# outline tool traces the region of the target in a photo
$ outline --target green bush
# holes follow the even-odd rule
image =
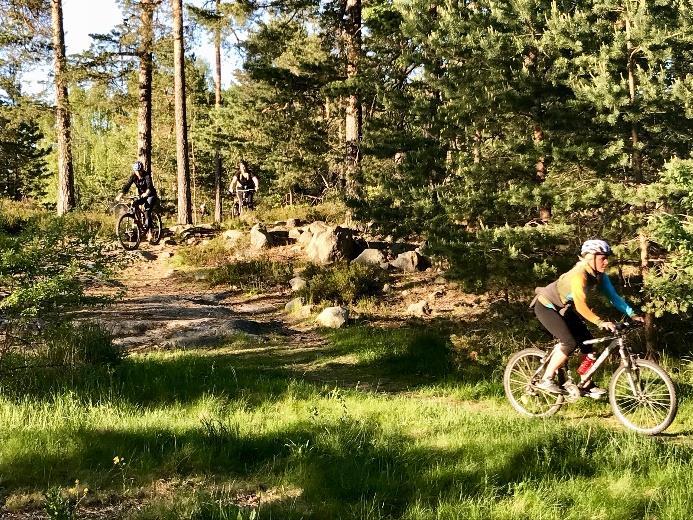
[[[292,276],[293,270],[292,266],[284,262],[280,262],[263,259],[236,261],[211,270],[208,279],[210,285],[235,285],[244,290],[255,290],[262,291],[280,285],[286,284]]]
[[[223,265],[229,258],[231,250],[226,241],[223,237],[217,237],[204,244],[183,247],[177,252],[176,256],[177,262],[183,265],[198,267],[211,267]]]
[[[387,272],[378,266],[373,266],[358,264],[337,263],[326,267],[313,264],[309,265],[302,274],[307,283],[305,288],[299,291],[299,295],[314,303],[328,302],[338,304],[346,304],[353,303],[363,298],[380,295],[384,285],[388,280]]]
[[[76,367],[83,365],[115,364],[121,360],[122,353],[113,343],[112,335],[95,323],[84,322],[77,324],[65,323],[50,329],[46,332],[46,355],[48,363],[52,365]]]

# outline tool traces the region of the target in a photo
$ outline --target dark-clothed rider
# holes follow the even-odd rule
[[[231,181],[229,189],[229,193],[236,195],[239,206],[240,208],[243,203],[243,197],[245,194],[245,199],[249,208],[254,208],[254,194],[259,188],[259,179],[255,174],[251,173],[245,160],[241,160],[239,164],[239,169],[238,173],[234,175]]]
[[[136,207],[142,206],[145,222],[144,221],[145,229],[149,232],[152,228],[152,221],[151,214],[153,209],[159,201],[158,195],[153,183],[151,173],[146,171],[142,162],[138,161],[132,164],[132,174],[116,198],[119,202],[123,196],[126,195],[132,185],[136,186],[138,193],[138,198],[134,203]]]

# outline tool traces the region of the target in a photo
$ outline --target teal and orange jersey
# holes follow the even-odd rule
[[[604,273],[597,273],[584,261],[580,261],[569,271],[560,276],[558,280],[545,287],[537,288],[537,301],[550,308],[559,309],[570,303],[574,305],[577,312],[589,321],[597,325],[603,321],[587,304],[586,291],[596,286],[609,300],[614,307],[627,316],[631,317],[636,314],[633,309],[616,291],[608,276]]]

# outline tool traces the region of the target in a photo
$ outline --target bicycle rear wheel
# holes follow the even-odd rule
[[[160,214],[156,211],[153,211],[151,217],[152,220],[151,237],[149,241],[150,244],[155,245],[159,243],[161,239],[163,230],[162,221]]]
[[[124,249],[129,250],[133,250],[137,248],[140,242],[140,231],[136,219],[132,213],[125,213],[119,219],[116,228],[116,232],[118,240]]]
[[[635,363],[637,367],[632,371],[622,365],[614,372],[609,385],[609,397],[611,406],[615,416],[623,425],[630,429],[646,435],[655,435],[665,430],[673,421],[677,412],[677,398],[674,385],[668,374],[657,364],[651,361],[638,359]]]
[[[542,365],[547,354],[542,349],[530,348],[515,353],[507,363],[503,379],[503,383],[506,396],[513,408],[521,414],[532,417],[547,417],[557,413],[564,401],[563,395],[552,394],[534,387],[534,383],[538,382],[539,376],[535,375]]]

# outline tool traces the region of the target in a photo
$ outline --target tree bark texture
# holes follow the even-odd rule
[[[631,39],[631,20],[626,16],[625,23],[627,41],[626,45],[627,55],[627,66],[629,90],[630,102],[631,107],[634,107],[636,100],[636,84],[634,56],[638,49],[634,49]],[[639,144],[639,138],[637,124],[633,121],[631,129],[631,142],[632,146],[631,157],[631,167],[633,176],[637,182],[642,182],[642,159]]]
[[[214,184],[215,192],[215,206],[214,221],[218,223],[222,221],[222,161],[218,141],[215,146],[215,180]],[[215,106],[218,112],[220,110],[222,98],[221,95],[221,28],[217,26],[214,34],[215,56]],[[220,14],[220,8],[221,0],[216,0],[216,13]]]
[[[348,196],[356,197],[360,195],[362,181],[361,176],[361,158],[360,147],[362,136],[362,107],[359,91],[352,86],[347,101],[345,123],[345,133],[346,149],[345,154],[346,172],[346,191]],[[346,0],[346,28],[345,35],[347,66],[347,79],[352,82],[358,77],[361,51],[361,0]]]
[[[57,211],[58,215],[62,215],[75,207],[75,199],[74,178],[71,145],[71,132],[70,111],[66,73],[66,64],[62,6],[62,0],[51,0],[52,30],[54,53],[54,63],[56,102],[56,121],[58,152],[58,174]]]
[[[152,58],[153,36],[153,13],[156,6],[152,0],[141,0],[140,5],[140,45],[138,53],[140,60],[138,86],[139,94],[138,129],[138,149],[137,154],[138,158],[144,165],[146,171],[151,172],[152,142],[152,83],[153,65]]]
[[[547,174],[546,159],[543,155],[537,158],[535,165],[535,180],[538,184],[542,184],[546,179]],[[535,144],[539,145],[544,141],[545,137],[542,129],[539,124],[535,124],[533,130],[533,139]],[[539,209],[539,215],[540,221],[546,223],[551,219],[551,208],[546,205],[542,205]]]
[[[178,213],[178,224],[192,224],[192,209],[190,185],[190,174],[187,132],[186,98],[185,87],[185,65],[183,25],[182,0],[171,0],[173,16],[174,64],[174,94],[177,155]]]
[[[646,356],[649,359],[657,359],[657,354],[655,341],[654,320],[654,315],[651,313],[646,313],[644,317]],[[645,277],[649,270],[649,241],[643,232],[639,234],[641,260],[640,267],[640,271],[643,281],[643,285],[645,282]]]

